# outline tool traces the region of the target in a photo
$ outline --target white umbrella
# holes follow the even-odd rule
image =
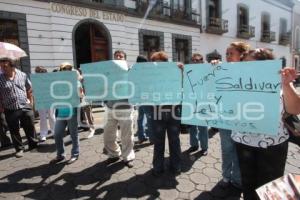
[[[27,55],[24,50],[15,45],[10,43],[0,42],[0,59],[7,58],[14,60],[16,60],[22,57],[28,56]]]

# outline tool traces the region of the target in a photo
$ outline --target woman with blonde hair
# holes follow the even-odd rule
[[[233,190],[234,189],[240,190],[241,186],[241,178],[238,160],[235,146],[233,141],[231,138],[231,130],[223,129],[219,129],[221,143],[222,165],[222,174],[223,178],[219,183],[219,185],[225,188],[229,186],[233,186]],[[226,51],[226,61],[229,62],[241,62],[245,54],[250,50],[250,46],[247,43],[238,41],[239,42],[234,42],[229,45]]]
[[[292,82],[298,77],[297,72],[294,68],[292,68],[288,67],[281,70],[282,86],[283,92],[283,96],[285,97],[284,101],[285,105],[285,109],[288,113],[293,114],[300,114],[300,97],[295,87],[294,87]]]

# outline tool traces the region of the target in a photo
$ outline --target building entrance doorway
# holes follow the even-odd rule
[[[76,28],[74,37],[75,39],[75,49],[76,53],[75,56],[75,60],[77,68],[79,68],[81,64],[94,62],[107,60],[111,59],[111,41],[109,33],[106,29],[96,22],[87,21],[79,24]]]

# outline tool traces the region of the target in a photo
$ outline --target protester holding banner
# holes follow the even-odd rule
[[[219,184],[221,186],[225,188],[232,188],[233,192],[238,191],[240,190],[241,186],[241,178],[238,160],[235,146],[233,141],[231,138],[231,130],[221,129],[219,129],[221,143],[222,161],[222,174],[223,178]],[[243,42],[234,42],[229,45],[229,46],[226,51],[226,61],[229,62],[240,62],[243,56],[250,48],[250,47],[247,43]],[[228,186],[233,186],[233,189],[232,187]]]
[[[139,107],[138,105],[138,109],[137,128],[137,134],[140,145],[141,144],[149,139],[151,144],[152,142],[152,137],[151,139],[152,134],[151,117],[151,106],[144,105],[140,105]],[[145,56],[141,55],[140,54],[137,58],[136,62],[138,63],[143,62],[148,62],[148,60]],[[147,117],[146,118],[147,125],[146,123],[147,129],[145,128],[143,123],[145,118],[143,117]]]
[[[46,141],[46,138],[48,134],[48,128],[47,117],[49,121],[50,130],[50,133],[54,134],[55,116],[52,110],[50,109],[41,109],[39,110],[38,110],[40,121],[40,141],[42,142]],[[47,69],[46,68],[41,66],[37,66],[35,69],[35,72],[38,73],[47,73]]]
[[[16,61],[6,58],[0,59],[0,64],[3,72],[0,76],[0,110],[4,110],[5,115],[8,126],[16,152],[16,157],[22,157],[24,150],[24,146],[22,142],[22,138],[20,134],[20,126],[22,126],[25,132],[28,141],[29,149],[34,149],[38,147],[38,142],[34,125],[34,116],[32,108],[32,92],[31,83],[26,74],[22,72],[16,68]]]
[[[56,120],[54,134],[56,148],[57,154],[56,158],[50,161],[50,164],[55,164],[65,160],[65,148],[63,139],[64,137],[66,127],[68,127],[68,129],[70,133],[72,144],[71,157],[68,162],[68,164],[71,164],[78,160],[79,156],[79,140],[78,133],[77,108],[63,107],[59,108],[57,108],[55,112],[56,114]],[[72,71],[73,67],[70,63],[62,63],[60,66],[59,70],[62,71]],[[82,95],[83,91],[80,81],[78,79],[77,84],[77,85],[80,97]],[[79,74],[78,72],[78,76],[79,78]]]
[[[190,152],[193,152],[198,150],[199,148],[199,140],[200,142],[202,155],[206,156],[209,153],[207,152],[208,146],[208,128],[205,126],[200,126],[190,125],[190,143],[191,147],[187,150]],[[193,64],[202,63],[204,63],[203,57],[202,55],[198,53],[194,53],[191,60]]]
[[[243,194],[244,200],[254,200],[259,198],[255,191],[259,187],[279,177],[283,176],[287,156],[289,135],[281,120],[278,129],[278,134],[273,136],[257,133],[242,133],[233,131],[232,138],[235,142],[240,166],[242,181]],[[251,50],[243,59],[243,61],[262,60],[272,60],[274,57],[271,51],[267,49],[257,49],[255,50]],[[281,115],[283,112],[283,105],[281,97],[280,109]]]
[[[285,68],[281,70],[282,84],[283,93],[284,99],[285,109],[288,113],[293,114],[300,114],[300,97],[292,83],[297,77],[297,71],[293,68]]]
[[[181,105],[164,105],[160,106],[153,106],[153,119],[152,123],[153,133],[154,151],[153,158],[153,169],[152,174],[155,176],[160,176],[164,171],[164,162],[165,140],[166,131],[167,133],[169,143],[170,159],[169,167],[171,171],[176,175],[181,174],[181,156],[180,137],[179,139],[180,132],[180,128],[181,120],[180,122],[181,110]],[[151,61],[162,62],[167,62],[168,58],[167,54],[161,51],[159,52],[155,52],[151,57]]]
[[[84,130],[89,130],[89,134],[87,137],[87,138],[91,138],[93,137],[95,133],[94,118],[92,112],[92,107],[91,103],[86,101],[84,83],[84,81],[81,70],[80,69],[76,69],[78,72],[80,76],[80,81],[83,87],[83,96],[80,100],[82,106],[80,108],[80,121],[79,128],[81,128]]]
[[[133,149],[134,145],[133,124],[133,113],[134,111],[133,106],[128,103],[128,99],[124,99],[120,100],[115,100],[107,101],[106,104],[107,122],[104,128],[104,149],[107,153],[109,157],[108,163],[119,161],[119,157],[122,156],[123,162],[127,167],[132,168],[133,166],[132,162],[135,157],[135,154]],[[126,60],[126,52],[118,50],[114,54],[114,60]],[[117,142],[117,134],[118,124],[120,127],[122,149]]]

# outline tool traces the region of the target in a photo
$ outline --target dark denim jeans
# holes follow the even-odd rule
[[[11,143],[10,139],[8,135],[6,135],[6,133],[8,130],[7,122],[6,122],[4,113],[1,113],[0,111],[0,139],[1,147],[3,147],[11,144]]]
[[[152,123],[153,135],[154,148],[153,163],[153,169],[156,171],[164,171],[164,162],[165,140],[166,131],[167,133],[169,143],[170,159],[170,169],[176,170],[181,168],[181,156],[180,137],[179,139],[180,132],[180,128],[181,120],[180,122],[181,110],[181,106],[163,106],[164,112],[160,112],[157,105],[154,109],[159,111],[152,113],[153,119]]]
[[[142,140],[147,138],[148,137],[152,142],[152,134],[151,117],[151,112],[152,106],[139,106],[138,111],[137,128],[137,135],[139,140]],[[145,117],[146,117],[147,125],[146,123],[147,128],[146,130],[143,124],[144,118]]]
[[[201,149],[203,150],[207,150],[208,148],[208,128],[204,126],[199,126],[191,125],[190,128],[190,144],[192,147],[199,146],[199,142],[200,140]]]
[[[253,147],[249,146],[239,143],[235,143],[237,151],[240,168],[241,172],[243,193],[244,200],[259,200],[259,198],[255,191],[259,187],[284,175],[285,163],[286,163],[288,148],[288,140],[280,144],[266,148]]]
[[[35,148],[37,145],[38,141],[35,128],[34,125],[34,116],[32,108],[29,104],[25,108],[17,110],[5,110],[5,115],[6,119],[13,143],[14,147],[17,151],[24,150],[24,146],[22,142],[22,138],[20,134],[20,127],[23,127],[26,137],[28,141],[29,148]]]

